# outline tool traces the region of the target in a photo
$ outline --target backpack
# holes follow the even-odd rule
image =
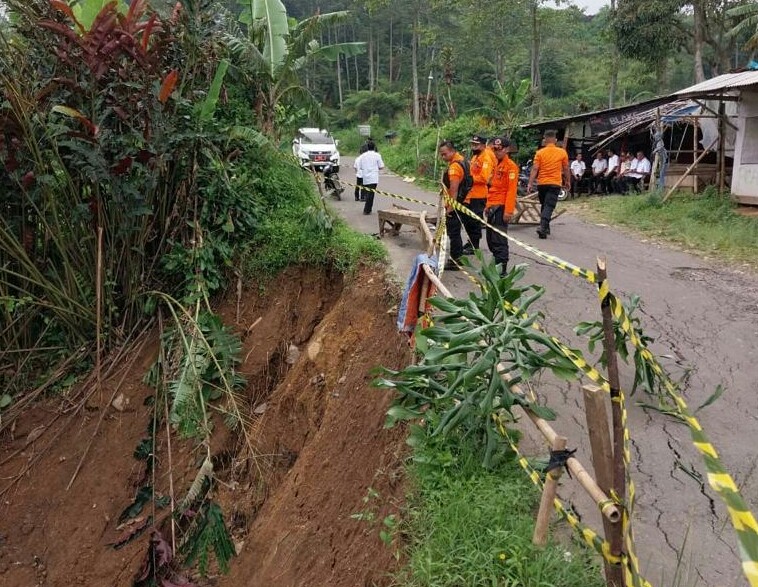
[[[470,164],[469,160],[464,158],[463,160],[453,162],[458,164],[462,167],[464,174],[458,189],[458,192],[455,197],[459,203],[463,203],[468,195],[474,184],[474,180],[470,170]],[[444,175],[443,182],[448,189],[450,186],[448,171],[446,170]]]

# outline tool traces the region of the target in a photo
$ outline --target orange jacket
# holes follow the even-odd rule
[[[493,151],[485,149],[483,151],[472,156],[470,166],[470,170],[474,183],[466,199],[466,203],[472,199],[485,199],[488,195],[488,185],[498,161]]]
[[[495,206],[504,205],[506,214],[513,214],[516,205],[519,169],[518,165],[506,154],[495,168],[488,194],[486,207],[490,208]]]
[[[538,150],[534,159],[534,164],[538,169],[536,180],[538,185],[554,185],[559,186],[563,185],[564,176],[563,173],[564,166],[568,168],[568,154],[564,149],[553,144],[549,144]]]

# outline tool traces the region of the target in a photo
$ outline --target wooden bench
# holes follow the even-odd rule
[[[431,224],[436,226],[437,220],[436,215],[428,215],[424,212],[413,211],[393,204],[392,209],[386,210],[378,210],[379,233],[380,239],[388,232],[393,236],[397,236],[402,226],[407,225],[415,228],[423,234],[422,221],[422,214],[424,215],[423,219],[426,224]]]
[[[516,209],[511,224],[540,224],[540,212],[541,206],[539,201],[538,194],[536,192],[523,196],[517,197]],[[552,217],[553,220],[565,212],[565,208],[555,212]]]

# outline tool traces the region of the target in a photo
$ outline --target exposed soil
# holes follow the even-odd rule
[[[396,333],[393,316],[387,312],[393,298],[381,270],[365,270],[345,284],[340,275],[312,269],[291,269],[266,286],[265,293],[252,290],[222,304],[219,310],[227,324],[234,324],[243,339],[243,371],[249,384],[241,398],[246,424],[232,433],[216,418],[211,450],[216,480],[212,497],[221,505],[239,553],[227,577],[214,572],[198,585],[351,586],[387,584],[396,563],[394,553],[379,538],[379,522],[402,504],[403,431],[382,429],[391,396],[370,386],[375,366],[401,367],[411,359],[405,339]],[[171,479],[177,501],[186,494],[206,451],[171,434],[171,451],[163,427],[156,432],[156,471],[154,479],[145,476],[145,465],[132,454],[153,425],[152,408],[144,403],[155,393],[141,381],[158,352],[157,340],[150,340],[129,367],[114,372],[77,415],[60,415],[69,405],[57,398],[42,402],[20,417],[0,443],[0,584],[10,586],[131,586],[146,556],[153,512],[145,510],[136,522],[119,528],[118,518],[144,483],[153,483],[158,494],[169,495]],[[156,525],[171,542],[168,507],[154,512]],[[110,546],[142,525],[146,531],[120,549]],[[91,447],[70,490],[65,490],[91,440]],[[376,523],[350,516],[371,510]],[[34,456],[41,457],[12,485]],[[123,400],[116,410],[110,399],[121,394]],[[379,495],[364,503],[370,487]]]

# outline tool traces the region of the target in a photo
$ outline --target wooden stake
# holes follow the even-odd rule
[[[547,472],[545,481],[536,523],[533,535],[533,544],[540,546],[545,546],[547,542],[549,523],[554,501],[557,493],[558,481],[562,475],[563,467],[560,467]],[[554,440],[551,446],[551,451],[558,451],[565,450],[567,445],[567,437],[558,436]]]
[[[616,494],[622,499],[626,494],[626,472],[624,460],[624,426],[620,399],[620,382],[616,349],[616,343],[610,299],[606,298],[601,301],[601,308],[604,338],[603,344],[607,361],[608,379],[610,386],[612,422],[613,428],[613,453],[612,484]],[[599,288],[607,279],[606,258],[597,258],[597,275]],[[615,552],[611,547],[611,554],[617,556],[621,554],[621,545],[617,543]],[[614,584],[614,587],[623,587],[623,583]],[[624,529],[622,524],[620,530],[623,536]]]
[[[609,502],[609,497],[598,485],[576,457],[568,457],[566,465],[573,477],[601,509],[603,516],[611,522],[616,523],[622,518],[617,507]],[[537,416],[534,412],[523,406],[519,406],[533,423],[551,446],[559,436],[547,421]],[[511,379],[504,364],[499,364],[498,373],[505,382],[510,383]],[[516,394],[525,397],[525,395],[519,386],[514,384],[510,386],[511,391]]]
[[[613,486],[613,456],[607,412],[603,390],[596,386],[583,386],[583,391],[587,424],[591,446],[593,467],[598,485],[605,494],[609,494]],[[610,544],[611,552],[621,552],[623,541],[622,528],[620,524],[613,524],[604,516],[603,520],[605,537]],[[606,579],[608,587],[623,587],[623,568],[619,565],[614,565],[604,562]]]

